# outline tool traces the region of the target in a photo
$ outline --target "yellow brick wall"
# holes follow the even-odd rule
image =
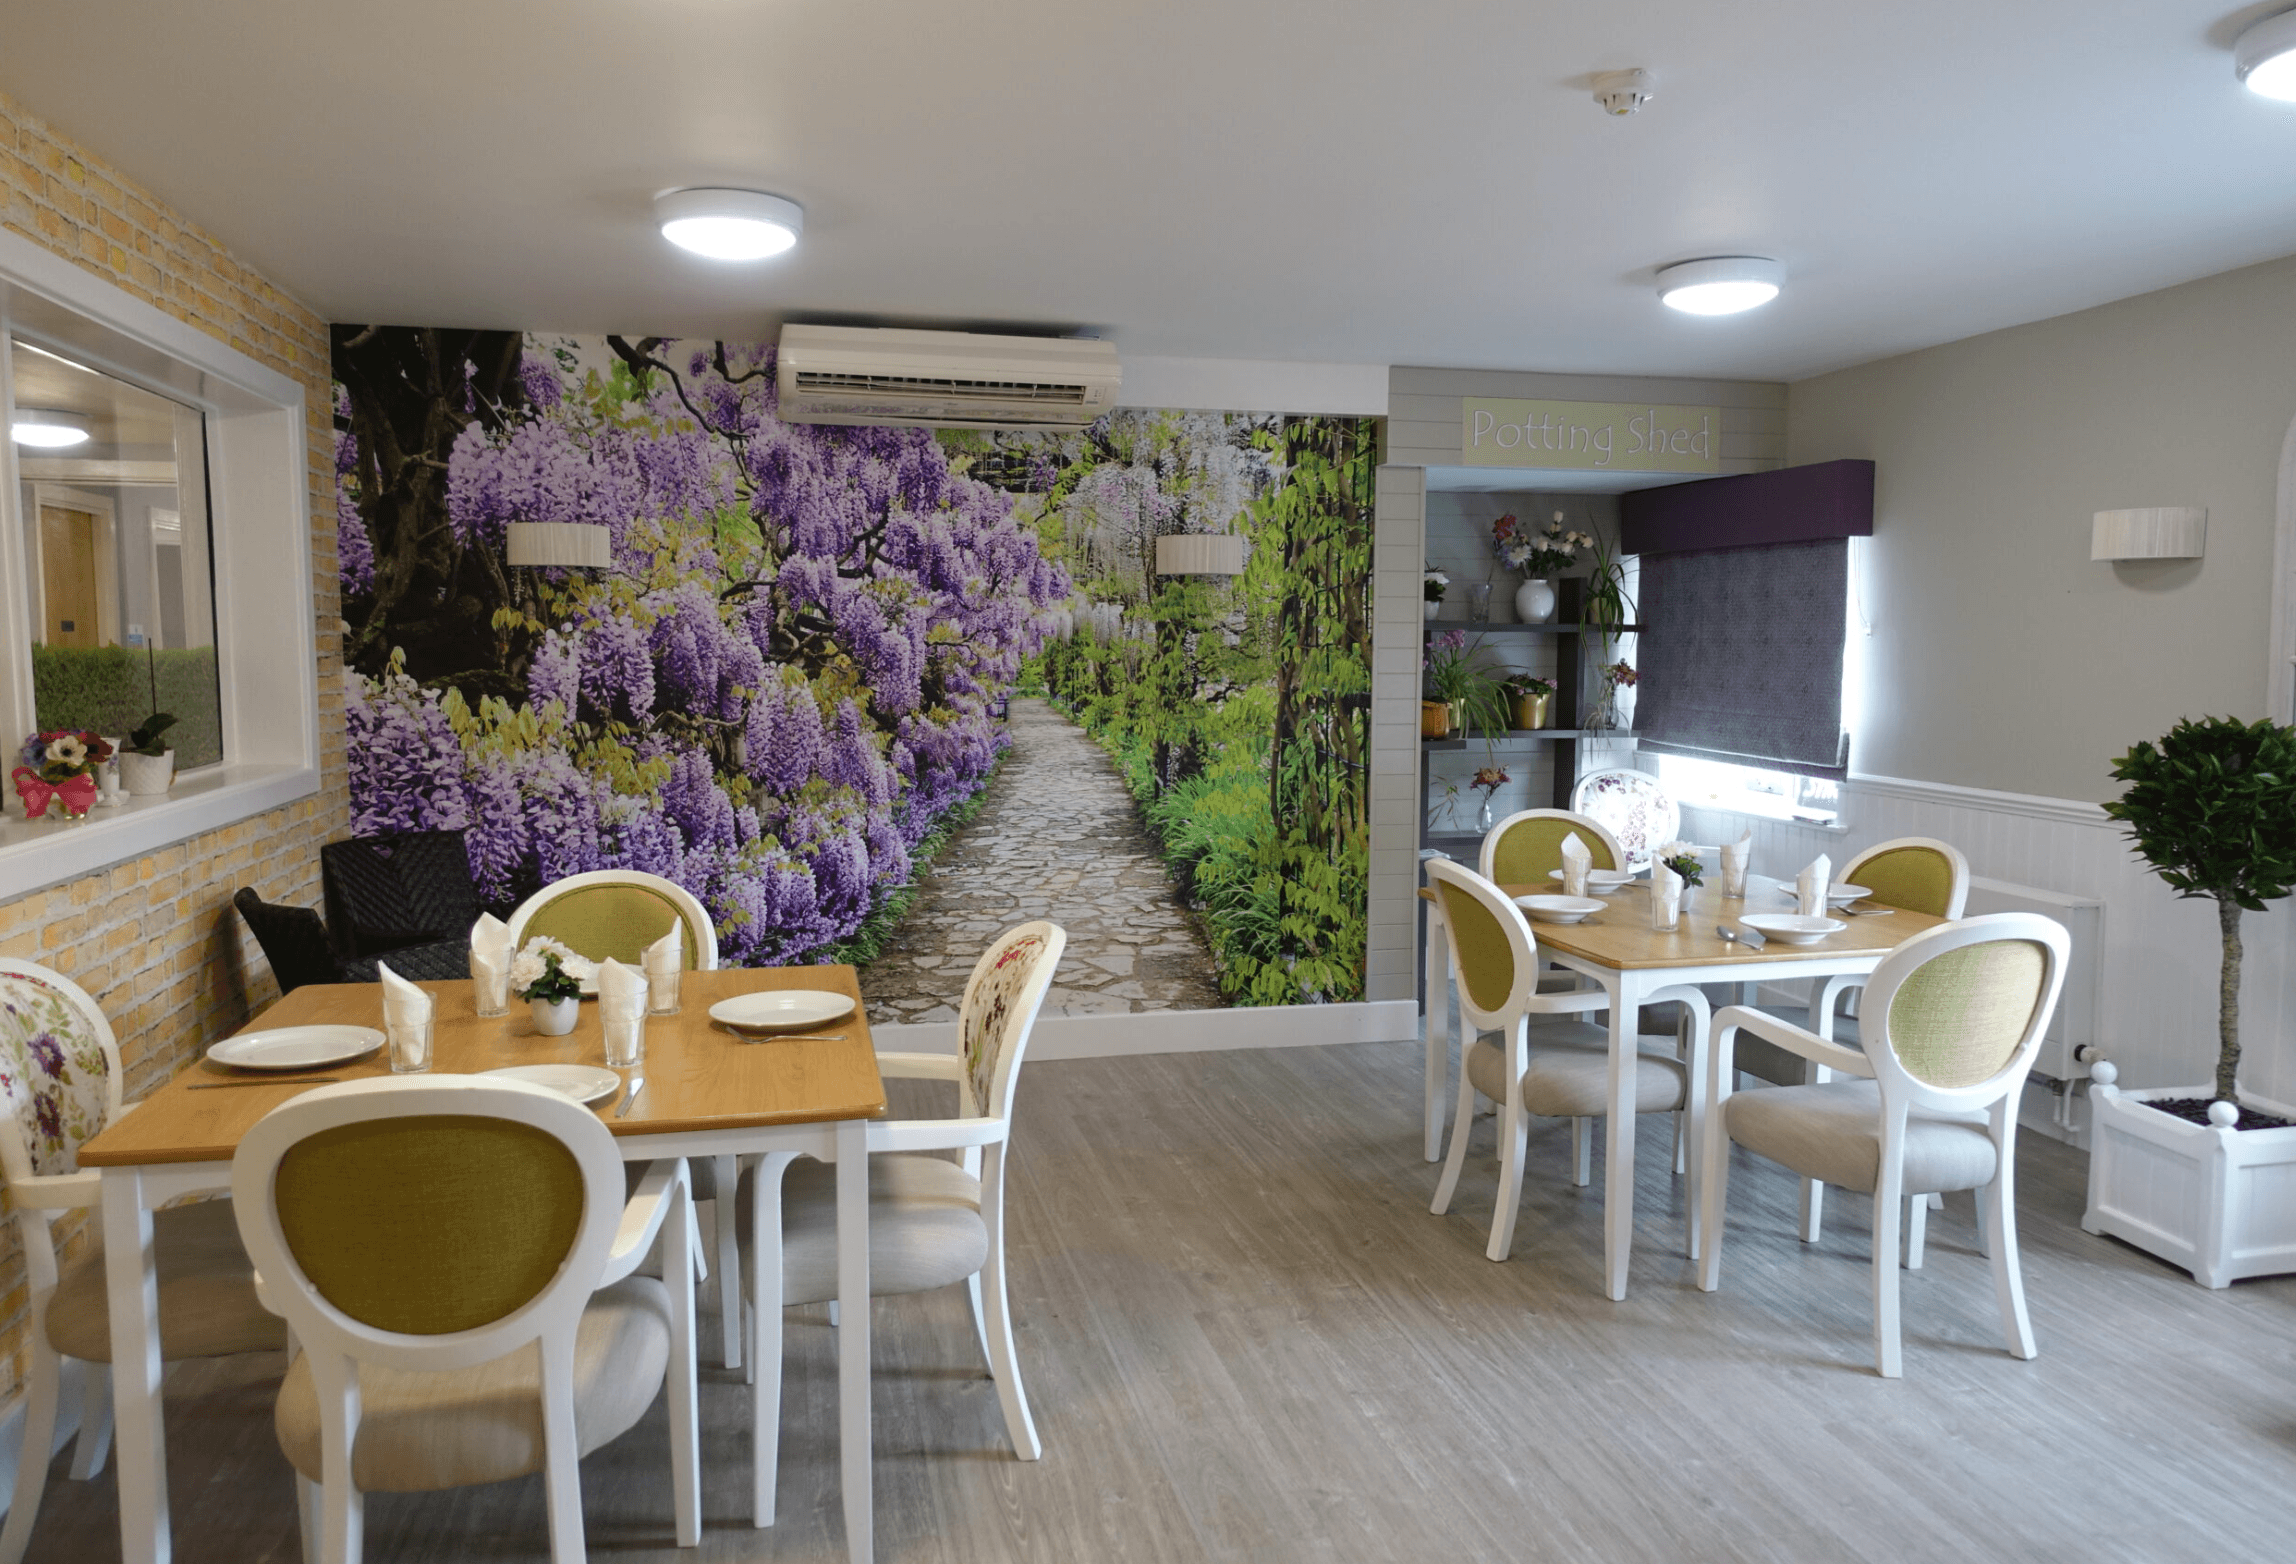
[[[140,1097],[276,995],[276,987],[228,900],[239,886],[252,885],[267,899],[319,905],[318,845],[347,833],[327,330],[321,318],[234,258],[226,247],[106,162],[0,94],[0,226],[25,236],[304,385],[308,395],[312,541],[322,739],[323,790],[310,798],[71,883],[13,897],[0,881],[0,955],[39,961],[67,974],[97,998],[120,1037],[130,1099]],[[0,1401],[14,1394],[21,1373],[27,1322],[23,1265],[12,1220],[0,1235]]]

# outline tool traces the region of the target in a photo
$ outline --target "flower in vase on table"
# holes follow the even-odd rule
[[[595,976],[596,964],[557,941],[539,935],[527,942],[513,959],[510,976],[511,985],[521,998],[548,1002],[579,997],[584,982]]]
[[[1703,883],[1703,868],[1694,845],[1679,841],[1671,841],[1661,845],[1656,851],[1656,858],[1681,878],[1687,886],[1697,886]]]

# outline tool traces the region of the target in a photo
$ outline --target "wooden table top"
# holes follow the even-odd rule
[[[615,1136],[732,1129],[869,1117],[886,1106],[864,1007],[818,1032],[749,1042],[711,1023],[706,1011],[719,999],[764,990],[816,987],[861,998],[854,967],[837,966],[689,971],[683,975],[679,1015],[647,1018],[642,1092],[626,1118],[611,1117],[615,1096],[593,1104]],[[259,1073],[224,1068],[204,1059],[184,1070],[79,1149],[79,1163],[90,1167],[229,1160],[243,1135],[269,1111],[307,1087],[303,1075],[349,1080],[389,1075],[387,1048],[359,1061],[233,1089],[191,1090],[194,1083],[259,1080]],[[552,1063],[604,1064],[604,1040],[597,1004],[586,1000],[572,1034],[556,1038],[537,1035],[526,1004],[514,1000],[508,1017],[477,1018],[473,983],[467,980],[419,984],[434,995],[434,1073],[474,1073],[504,1066]],[[241,1030],[327,1023],[383,1027],[380,984],[307,985],[282,998]]]
[[[1792,913],[1795,905],[1776,889],[1781,882],[1750,874],[1746,899],[1724,899],[1715,883],[1702,888],[1674,931],[1662,933],[1650,928],[1648,884],[1641,882],[1602,898],[1607,909],[1578,924],[1532,923],[1539,946],[1619,970],[1734,964],[1774,963],[1844,955],[1885,955],[1907,939],[1946,920],[1898,908],[1885,916],[1842,916],[1846,929],[1808,944],[1795,945],[1773,938],[1760,950],[1722,940],[1715,931],[1719,923],[1735,924],[1745,913]],[[1554,894],[1557,888],[1551,883],[1501,885],[1507,895]]]

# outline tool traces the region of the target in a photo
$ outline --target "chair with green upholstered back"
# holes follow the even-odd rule
[[[577,1459],[634,1426],[668,1377],[676,1539],[684,1547],[699,1542],[699,1503],[686,1170],[682,1160],[653,1163],[631,1195],[615,1142],[595,1113],[551,1090],[481,1076],[366,1079],[308,1091],[273,1110],[244,1137],[233,1160],[233,1200],[264,1303],[286,1318],[301,1349],[279,1392],[275,1423],[282,1448],[296,1470],[310,1564],[347,1564],[359,1556],[363,1492],[435,1490],[544,1473],[553,1560],[573,1564],[585,1559]],[[662,1280],[636,1273],[660,1240]]]
[[[1499,1104],[1500,1177],[1487,1253],[1494,1262],[1508,1257],[1519,1207],[1529,1119],[1538,1116],[1584,1119],[1607,1113],[1610,1071],[1607,1029],[1569,1019],[1608,1009],[1608,997],[1601,988],[1542,993],[1536,981],[1539,959],[1535,935],[1521,910],[1493,882],[1446,860],[1426,863],[1459,980],[1460,1008],[1473,1040],[1464,1058],[1448,1156],[1431,1209],[1445,1215],[1457,1186],[1474,1123],[1473,1098],[1477,1092]],[[1677,1112],[1688,1104],[1686,1067],[1673,1053],[1674,1037],[1637,1039],[1634,1098],[1637,1112]],[[1501,1035],[1496,1045],[1481,1036],[1492,1031]]]
[[[514,948],[539,935],[552,938],[594,961],[611,958],[630,966],[640,964],[644,950],[674,928],[682,928],[687,968],[713,971],[717,965],[717,943],[713,920],[693,894],[666,878],[634,870],[591,871],[556,881],[526,899],[513,913],[507,926]]]
[[[1484,878],[1500,885],[1542,883],[1561,866],[1563,841],[1575,831],[1589,851],[1592,869],[1612,870],[1623,866],[1626,856],[1612,833],[1590,817],[1561,809],[1543,808],[1520,811],[1498,822],[1483,839],[1477,868]]]
[[[65,1358],[85,1364],[84,1395],[71,1475],[83,1481],[102,1469],[111,1431],[109,1315],[102,1247],[87,1241],[68,1262],[60,1257],[52,1224],[66,1212],[95,1210],[101,1201],[97,1171],[77,1166],[78,1148],[123,1114],[121,1061],[112,1029],[91,996],[58,972],[21,960],[0,959],[0,1166],[25,1262],[28,1353],[20,1459],[0,1549],[5,1564],[22,1560],[39,1511],[52,1453]],[[212,1201],[153,1212],[160,1338],[168,1360],[274,1350],[285,1346],[286,1330],[257,1303],[252,1266],[238,1240],[228,1201]]]
[[[1980,1190],[1979,1210],[2008,1348],[2019,1359],[2036,1355],[2016,1255],[2013,1150],[2022,1085],[2057,1001],[2070,940],[2063,926],[2038,914],[2003,913],[1933,927],[1905,941],[1875,968],[1866,991],[1862,1052],[1747,1006],[1717,1012],[1707,1069],[1700,1288],[1716,1289],[1732,1144],[1745,1147],[1806,1177],[1872,1194],[1874,1333],[1876,1365],[1884,1377],[1900,1376],[1898,1241],[1903,1198],[1962,1188]],[[1742,1030],[1854,1079],[1733,1093],[1735,1046]]]

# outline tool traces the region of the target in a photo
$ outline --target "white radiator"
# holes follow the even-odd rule
[[[2088,1077],[2088,1066],[2078,1060],[2078,1049],[2096,1042],[2098,959],[2102,944],[2103,903],[2087,898],[1972,875],[1965,910],[1967,916],[2004,912],[2033,912],[2062,923],[2071,937],[2070,957],[2059,1003],[2033,1067],[2035,1074],[2064,1082]]]

